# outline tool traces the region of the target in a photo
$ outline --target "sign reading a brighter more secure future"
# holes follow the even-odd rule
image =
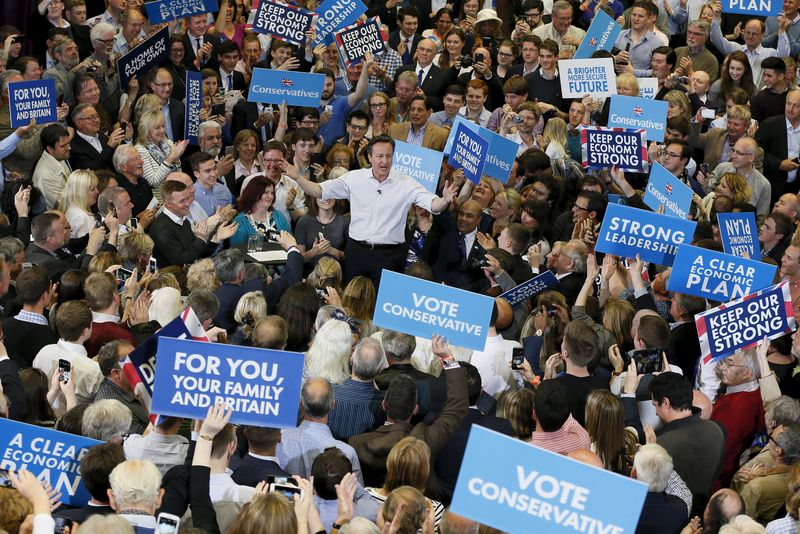
[[[317,36],[313,44],[316,46],[323,43],[327,45],[334,43],[334,35],[335,31],[343,27],[348,26],[356,22],[360,16],[367,11],[367,6],[360,0],[326,0],[316,8],[315,12],[319,17],[316,24]]]
[[[200,72],[187,70],[185,84],[186,88],[185,95],[185,100],[186,110],[185,117],[184,138],[194,145],[198,144],[197,137],[200,123],[199,114],[202,104],[201,90],[202,88],[202,76]]]
[[[754,212],[743,212],[739,213],[717,213],[719,225],[720,239],[725,253],[741,257],[748,257],[753,259],[757,259],[761,257],[760,245],[758,239],[758,228]]]
[[[664,101],[618,95],[612,95],[611,99],[608,126],[632,129],[646,129],[648,140],[659,142],[663,141],[666,130],[668,103]]]
[[[593,170],[609,169],[614,167],[626,172],[646,172],[649,164],[648,159],[646,139],[644,130],[630,130],[622,128],[607,128],[599,127],[585,127],[580,130],[582,148],[583,166]]]
[[[435,334],[447,338],[450,344],[475,350],[483,350],[495,300],[490,297],[396,273],[383,269],[373,320],[375,325],[381,327],[429,339]]]
[[[392,168],[397,171],[412,178],[430,192],[435,193],[438,185],[443,153],[400,141],[395,141],[395,145]]]
[[[164,27],[149,37],[117,60],[117,69],[119,76],[119,80],[122,91],[127,91],[130,79],[135,75],[139,79],[147,72],[168,58],[170,50],[170,42],[169,27]]]
[[[325,74],[288,71],[260,68],[254,68],[247,100],[251,102],[279,104],[283,102],[290,106],[319,107],[325,78]]]
[[[346,67],[359,63],[366,57],[367,53],[371,53],[375,56],[380,56],[386,53],[388,49],[382,35],[379,17],[373,17],[363,24],[358,24],[346,27],[336,32],[334,37],[342,59]]]
[[[474,424],[469,435],[451,506],[452,512],[511,534],[545,533],[552,534],[634,534],[648,489],[647,485],[636,480],[562,456]]]
[[[12,129],[28,125],[33,118],[37,124],[46,124],[58,121],[55,83],[54,79],[43,79],[10,83],[8,87],[9,95],[9,105],[10,125]]]
[[[599,50],[605,50],[610,51],[622,30],[621,26],[602,9],[597,11],[587,32],[573,56],[573,59],[585,59],[590,58],[593,53]]]
[[[519,149],[518,143],[480,126],[458,114],[453,122],[450,135],[447,140],[443,151],[445,155],[449,155],[455,138],[454,133],[458,126],[462,124],[489,142],[489,146],[483,173],[504,183],[508,181],[512,165]]]
[[[598,58],[594,59],[558,60],[559,77],[563,99],[580,99],[587,95],[597,98],[601,98],[616,94],[616,74],[614,68],[614,60],[610,58]]]
[[[189,17],[195,15],[211,13],[218,11],[218,5],[216,0],[157,0],[145,3],[149,23],[153,25]]]
[[[783,8],[783,0],[722,0],[722,11],[725,13],[735,13],[744,14],[752,16],[776,16],[780,14]]]
[[[300,8],[267,0],[262,0],[259,4],[251,28],[256,32],[269,35],[283,41],[302,46],[305,41],[305,34],[313,24],[315,14]]]
[[[489,145],[489,142],[466,126],[465,122],[461,122],[458,127],[451,130],[451,134],[453,141],[448,161],[452,167],[463,169],[465,177],[476,183],[480,182],[487,157]]]
[[[663,206],[665,214],[687,219],[693,196],[693,192],[690,188],[657,162],[652,166],[643,201],[656,212]]]

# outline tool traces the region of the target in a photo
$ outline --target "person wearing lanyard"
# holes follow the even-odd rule
[[[285,173],[295,179],[302,190],[312,198],[331,199],[348,199],[351,206],[351,220],[348,239],[345,249],[345,282],[359,275],[369,276],[378,289],[382,269],[402,272],[406,253],[405,240],[405,229],[407,213],[412,204],[437,214],[447,209],[455,197],[458,188],[446,181],[442,198],[429,192],[411,178],[391,170],[395,142],[390,136],[381,135],[373,138],[365,148],[372,168],[350,171],[339,178],[318,184],[303,178],[297,168],[284,160]]]

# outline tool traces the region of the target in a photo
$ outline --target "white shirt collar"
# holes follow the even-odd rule
[[[165,207],[163,209],[164,214],[166,214],[171,220],[177,224],[182,225],[185,219],[185,217],[180,217],[175,214]]]
[[[79,355],[88,356],[88,353],[83,345],[67,341],[62,338],[57,343],[58,346],[64,350]]]

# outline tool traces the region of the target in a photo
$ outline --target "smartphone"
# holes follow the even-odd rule
[[[132,275],[132,271],[124,268],[119,268],[116,273],[117,279],[118,280],[123,283],[129,279]]]
[[[112,214],[116,219],[117,216],[117,211],[115,206],[113,202],[109,202],[109,208]]]
[[[57,99],[57,106],[59,107],[63,105],[64,99],[64,95],[62,94],[63,95],[59,95]]]
[[[623,354],[623,359],[627,368],[632,358],[636,363],[638,374],[649,374],[661,371],[663,366],[663,355],[661,349],[646,349],[629,351]]]
[[[134,217],[131,217],[129,220],[128,225],[130,229],[136,229],[138,226],[138,218]]]
[[[523,347],[517,347],[512,350],[511,368],[515,370],[522,368],[524,357],[524,351]]]
[[[233,146],[227,146],[225,150],[225,156],[228,156],[235,157],[234,154],[235,147]]]
[[[23,42],[24,34],[19,34],[15,36],[12,41],[12,44],[19,44]]]
[[[269,475],[266,477],[266,481],[269,485],[276,484],[287,484],[291,485],[292,481],[291,477],[273,475]]]
[[[708,173],[709,167],[707,163],[701,163],[700,166],[700,172],[701,172],[705,175],[709,174]]]
[[[157,197],[153,197],[146,207],[147,210],[150,210],[156,208],[159,204]]]
[[[10,471],[6,469],[0,469],[0,487],[12,487],[11,479],[9,475]]]
[[[222,97],[224,97],[225,93],[225,91],[224,87],[219,86],[217,92],[217,96]]]
[[[325,106],[324,111],[324,112],[328,112],[332,113],[333,109],[331,104],[330,106],[329,104]]]
[[[800,156],[798,157],[796,157],[792,159],[792,162],[799,164],[800,164]]]
[[[627,43],[624,51],[627,52],[631,51],[630,50],[630,43]],[[628,61],[618,61],[619,64],[623,65],[627,65],[628,63]]]
[[[324,234],[321,232],[319,232],[318,235],[319,240],[322,241],[324,238]]]
[[[512,116],[512,123],[515,124],[520,124],[524,122],[524,118],[519,115],[516,115]]]
[[[71,363],[67,360],[63,359],[59,359],[58,364],[58,370],[61,375],[60,381],[64,383],[69,382],[71,373]]]
[[[706,119],[714,119],[716,115],[715,114],[715,110],[710,108],[703,108],[701,111],[701,117],[705,118]]]
[[[293,501],[293,495],[299,495],[301,499],[304,497],[304,491],[300,488],[292,484],[280,483],[273,483],[269,485],[269,491],[272,492],[278,493],[282,495],[291,501]]]
[[[128,124],[128,122],[123,120],[121,121],[120,122],[120,130],[121,128],[124,132],[127,128]]]
[[[72,531],[73,525],[73,521],[67,518],[54,516],[53,518],[54,522],[54,534],[65,534]]]
[[[485,57],[483,53],[476,53],[474,56],[475,63],[476,62],[483,62],[485,61]]]
[[[312,153],[310,157],[310,162],[312,165],[317,164],[324,166],[326,162],[325,159],[325,154],[319,153]]]
[[[152,257],[151,257],[149,261],[149,268],[151,273],[155,273],[158,270],[156,258]]]
[[[157,524],[155,530],[155,534],[177,534],[180,523],[180,518],[176,515],[165,513],[160,513],[157,518]]]

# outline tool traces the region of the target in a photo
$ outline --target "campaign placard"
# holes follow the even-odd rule
[[[218,12],[218,5],[216,0],[157,0],[145,3],[145,6],[150,24],[158,24],[201,14]]]
[[[693,196],[693,190],[681,181],[657,162],[653,163],[643,199],[644,203],[657,212],[663,205],[665,214],[687,219]]]
[[[315,12],[318,16],[316,24],[317,35],[314,41],[314,46],[321,44],[329,45],[334,42],[334,35],[335,31],[343,27],[348,26],[356,22],[360,16],[367,11],[367,6],[360,0],[326,0],[316,8]]]
[[[194,145],[198,144],[197,137],[200,123],[199,114],[202,104],[202,77],[201,73],[197,71],[187,70],[185,84],[186,88],[185,95],[185,102],[186,110],[185,117],[184,138]]]
[[[621,26],[610,16],[604,10],[598,10],[595,15],[590,26],[575,53],[573,59],[583,59],[590,58],[593,53],[599,50],[603,50],[610,51],[622,30]]]
[[[324,74],[289,71],[283,71],[261,68],[254,68],[247,100],[253,102],[279,104],[284,101],[290,106],[319,107],[325,79]]]
[[[11,471],[28,470],[40,480],[47,482],[61,494],[60,502],[75,507],[85,506],[91,497],[84,485],[79,470],[81,460],[91,447],[105,443],[100,441],[43,427],[18,422],[0,417],[0,450],[3,450],[0,468]]]
[[[452,345],[479,350],[484,348],[494,300],[490,297],[448,286],[389,271],[383,269],[373,321],[376,326],[430,339],[433,334],[447,338]]]
[[[446,142],[444,154],[449,156],[454,138],[453,132],[462,124],[489,142],[489,147],[483,172],[487,175],[506,183],[510,177],[511,167],[516,157],[519,146],[516,142],[480,126],[458,114],[454,120],[451,129],[451,134]]]
[[[722,0],[722,9],[723,13],[729,13],[744,14],[752,16],[758,16],[762,17],[779,15],[782,11],[783,7],[783,0]]]
[[[280,428],[294,428],[297,423],[304,357],[299,353],[215,343],[200,342],[162,337],[159,341],[152,403],[154,412],[163,415],[202,419],[210,406],[221,403],[233,409],[231,423]]]
[[[667,290],[694,295],[714,301],[726,302],[743,297],[751,293],[772,285],[777,266],[693,246],[683,243],[678,249]]]
[[[648,77],[646,78],[638,78],[639,92],[638,96],[642,98],[653,100],[658,92],[658,78],[654,77]]]
[[[574,534],[580,532],[631,534],[635,531],[648,489],[646,484],[630,478],[568,458],[477,425],[472,425],[451,504],[452,512],[505,532],[522,533]]]
[[[462,168],[466,177],[476,183],[480,182],[487,155],[489,144],[486,140],[477,133],[473,131],[462,122],[457,128],[453,129],[451,135],[454,139],[450,155],[448,160],[451,166],[455,168]]]
[[[764,338],[773,339],[783,336],[796,328],[790,290],[788,282],[784,281],[778,284],[696,315],[695,321],[699,337],[703,362],[707,363],[727,357],[740,350],[754,346]]]
[[[290,5],[275,2],[268,0],[262,0],[259,4],[252,25],[252,30],[296,45],[303,46],[305,41],[305,32],[309,30],[314,21],[315,13]]]
[[[668,103],[664,101],[620,95],[611,95],[611,100],[608,126],[635,129],[646,129],[648,141],[662,142],[666,131]]]
[[[627,199],[624,195],[616,194],[608,194],[608,203],[611,204],[611,203],[616,204],[625,205],[625,206],[629,205]]]
[[[758,239],[758,228],[754,212],[742,212],[738,213],[717,213],[719,225],[720,237],[723,247],[725,253],[741,257],[748,257],[752,259],[757,259],[761,258],[761,254],[760,245]]]
[[[622,128],[608,128],[596,126],[598,127],[585,127],[580,130],[582,148],[583,166],[591,170],[601,170],[615,167],[626,172],[647,172],[649,164],[647,151],[646,134],[644,130],[630,130]]]
[[[435,193],[438,185],[443,153],[401,141],[395,141],[395,145],[392,168],[414,179],[430,192]]]
[[[164,27],[149,37],[126,54],[117,59],[117,69],[119,76],[120,86],[123,91],[127,91],[129,81],[135,75],[140,80],[142,75],[166,60],[170,52],[169,31],[168,27]]]
[[[594,59],[583,59],[559,60],[559,78],[561,85],[562,97],[568,99],[581,99],[587,95],[598,98],[606,97],[617,93],[616,86],[616,74],[614,68],[614,60],[610,58],[596,58]]]
[[[375,57],[385,54],[388,49],[382,35],[379,17],[373,17],[364,23],[348,26],[335,32],[334,37],[343,62],[346,67],[359,63],[365,58],[367,53],[372,53]]]
[[[639,254],[642,260],[672,267],[679,246],[685,242],[691,242],[696,226],[696,222],[609,202],[597,240],[595,250],[628,258],[632,258]]]
[[[51,79],[42,79],[10,83],[8,86],[10,125],[12,129],[28,125],[31,119],[35,119],[37,124],[45,124],[58,122],[55,80]]]
[[[512,306],[518,304],[542,291],[558,284],[557,278],[551,271],[547,270],[533,278],[501,294],[499,298],[504,298]]]

